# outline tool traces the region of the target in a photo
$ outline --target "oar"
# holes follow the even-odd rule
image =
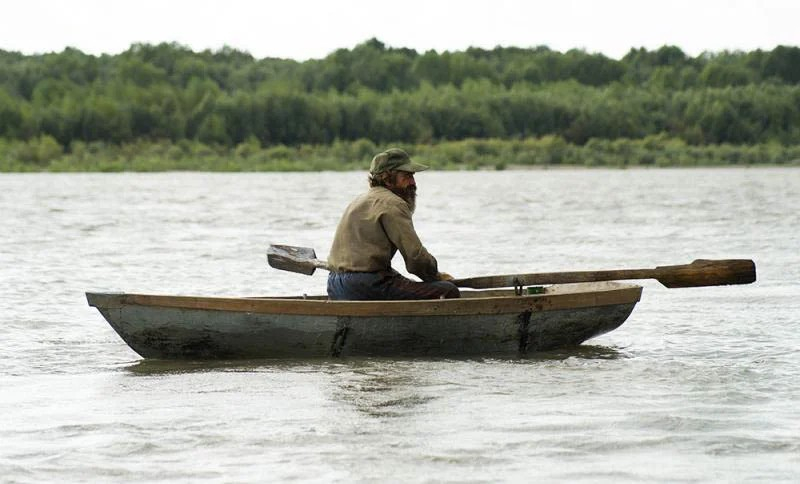
[[[701,259],[685,265],[659,266],[653,269],[633,269],[569,272],[513,274],[467,278],[452,281],[458,286],[479,289],[502,287],[512,287],[529,285],[641,279],[655,279],[668,288],[680,288],[742,284],[749,284],[756,280],[755,263],[751,260],[740,259],[720,260],[705,260]]]
[[[328,270],[327,262],[316,258],[315,252],[313,248],[298,247],[285,245],[270,245],[267,251],[267,256],[269,265],[277,269],[309,275],[313,274],[317,268]]]
[[[451,280],[459,287],[481,289],[546,284],[570,283],[638,279],[655,279],[668,288],[680,288],[725,285],[748,284],[756,280],[755,264],[752,260],[744,259],[712,260],[699,259],[690,264],[666,266],[660,266],[653,269],[633,269],[589,271],[515,274],[485,276]],[[318,268],[328,269],[326,262],[316,258],[315,251],[311,248],[297,247],[282,245],[271,245],[267,252],[269,264],[275,268],[310,275]]]

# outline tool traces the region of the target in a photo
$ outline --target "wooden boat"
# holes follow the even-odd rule
[[[325,297],[279,298],[265,297],[243,298],[178,296],[113,293],[86,293],[88,303],[97,309],[130,347],[144,358],[176,359],[293,358],[352,356],[523,356],[531,352],[574,346],[618,327],[628,318],[641,296],[642,286],[616,282],[591,282],[546,286],[537,294],[522,294],[514,290],[462,291],[462,299],[402,301],[330,301]]]

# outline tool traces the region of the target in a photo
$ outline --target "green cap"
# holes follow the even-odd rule
[[[370,174],[378,174],[387,171],[394,171],[417,172],[427,170],[429,167],[412,161],[409,155],[404,150],[396,148],[391,148],[378,154],[373,158],[370,169]]]

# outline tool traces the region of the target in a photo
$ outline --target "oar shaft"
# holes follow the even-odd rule
[[[654,277],[654,271],[650,269],[627,269],[623,270],[582,271],[566,272],[517,274],[511,274],[469,278],[452,280],[457,286],[467,288],[482,289],[543,284],[556,284],[634,279],[646,279]]]

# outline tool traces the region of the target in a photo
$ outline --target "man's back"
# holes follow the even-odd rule
[[[385,187],[371,187],[367,192],[359,196],[348,206],[338,226],[328,260],[331,270],[339,272],[374,272],[391,270],[391,261],[396,251],[400,250],[405,260],[408,271],[417,275],[423,280],[435,280],[438,272],[436,260],[429,254],[420,241],[413,227],[411,210],[405,201]]]

